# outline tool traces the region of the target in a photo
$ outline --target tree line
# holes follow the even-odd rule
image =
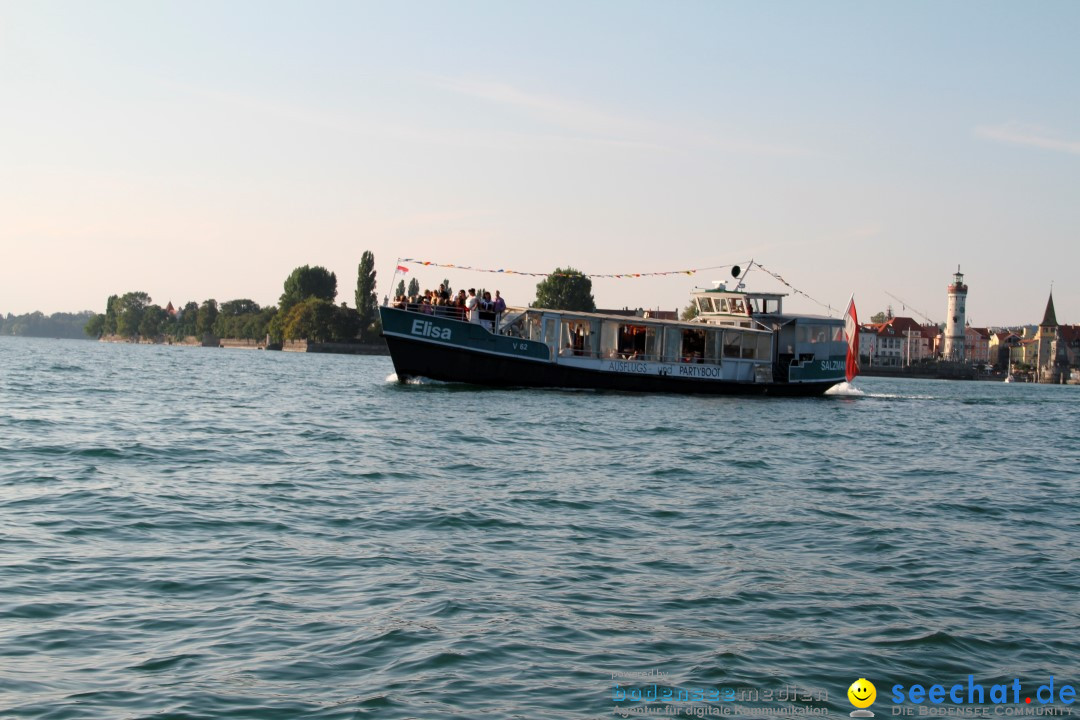
[[[380,334],[373,253],[365,250],[358,267],[353,307],[335,302],[338,293],[336,275],[323,267],[305,265],[294,269],[286,279],[277,305],[262,307],[252,299],[242,298],[219,303],[214,299],[188,302],[177,308],[162,308],[144,290],[109,296],[104,313],[81,315],[85,334],[91,337],[116,336],[129,340],[142,339],[181,341],[190,337],[201,338],[209,337],[256,340],[269,339],[272,343],[305,339],[320,342],[371,341]],[[568,310],[595,311],[595,303],[591,291],[591,280],[578,270],[559,268],[538,284],[534,306]],[[407,288],[402,280],[396,289],[397,294],[419,294],[419,282],[413,277]],[[447,278],[443,285],[451,289]]]
[[[262,307],[252,300],[244,298],[218,303],[214,298],[201,302],[191,301],[171,311],[153,303],[147,292],[135,291],[108,297],[105,312],[91,316],[84,326],[85,334],[94,337],[114,335],[127,339],[171,339],[179,341],[189,337],[203,338],[208,337],[260,340],[268,338],[273,343],[304,339],[320,342],[337,342],[370,341],[382,332],[378,322],[373,253],[365,250],[359,264],[354,298],[356,305],[351,308],[344,302],[336,306],[337,276],[323,267],[305,265],[294,269],[285,280],[277,306]]]
[[[93,317],[94,313],[87,311],[76,313],[66,313],[60,312],[49,315],[37,311],[17,316],[9,313],[6,317],[0,316],[0,335],[76,339],[85,337],[83,330],[88,321]]]

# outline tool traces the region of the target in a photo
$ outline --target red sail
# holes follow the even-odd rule
[[[847,381],[850,382],[858,375],[859,327],[853,295],[846,310],[844,328],[846,339],[848,345],[845,368]]]

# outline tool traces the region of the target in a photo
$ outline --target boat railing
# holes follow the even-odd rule
[[[467,310],[459,306],[453,305],[433,305],[429,303],[412,303],[407,302],[391,304],[390,307],[430,317],[443,318],[465,322],[469,320]],[[479,323],[493,332],[501,327],[504,314],[478,310]]]

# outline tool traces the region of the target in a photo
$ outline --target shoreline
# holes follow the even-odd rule
[[[235,338],[218,338],[209,336],[201,340],[191,336],[178,340],[159,338],[151,339],[141,338],[129,339],[114,335],[98,337],[98,342],[118,344],[135,344],[251,350],[261,350],[308,353],[359,355],[376,355],[389,356],[389,351],[384,341],[380,340],[374,343],[348,343],[318,342],[306,340],[287,341],[281,344],[271,343],[264,341]]]

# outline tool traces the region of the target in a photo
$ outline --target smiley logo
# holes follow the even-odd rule
[[[872,683],[864,678],[858,678],[849,688],[847,693],[849,700],[854,707],[861,709],[867,708],[875,702],[876,698],[876,688]],[[873,713],[864,710],[861,710],[851,713],[851,716],[873,717]]]

